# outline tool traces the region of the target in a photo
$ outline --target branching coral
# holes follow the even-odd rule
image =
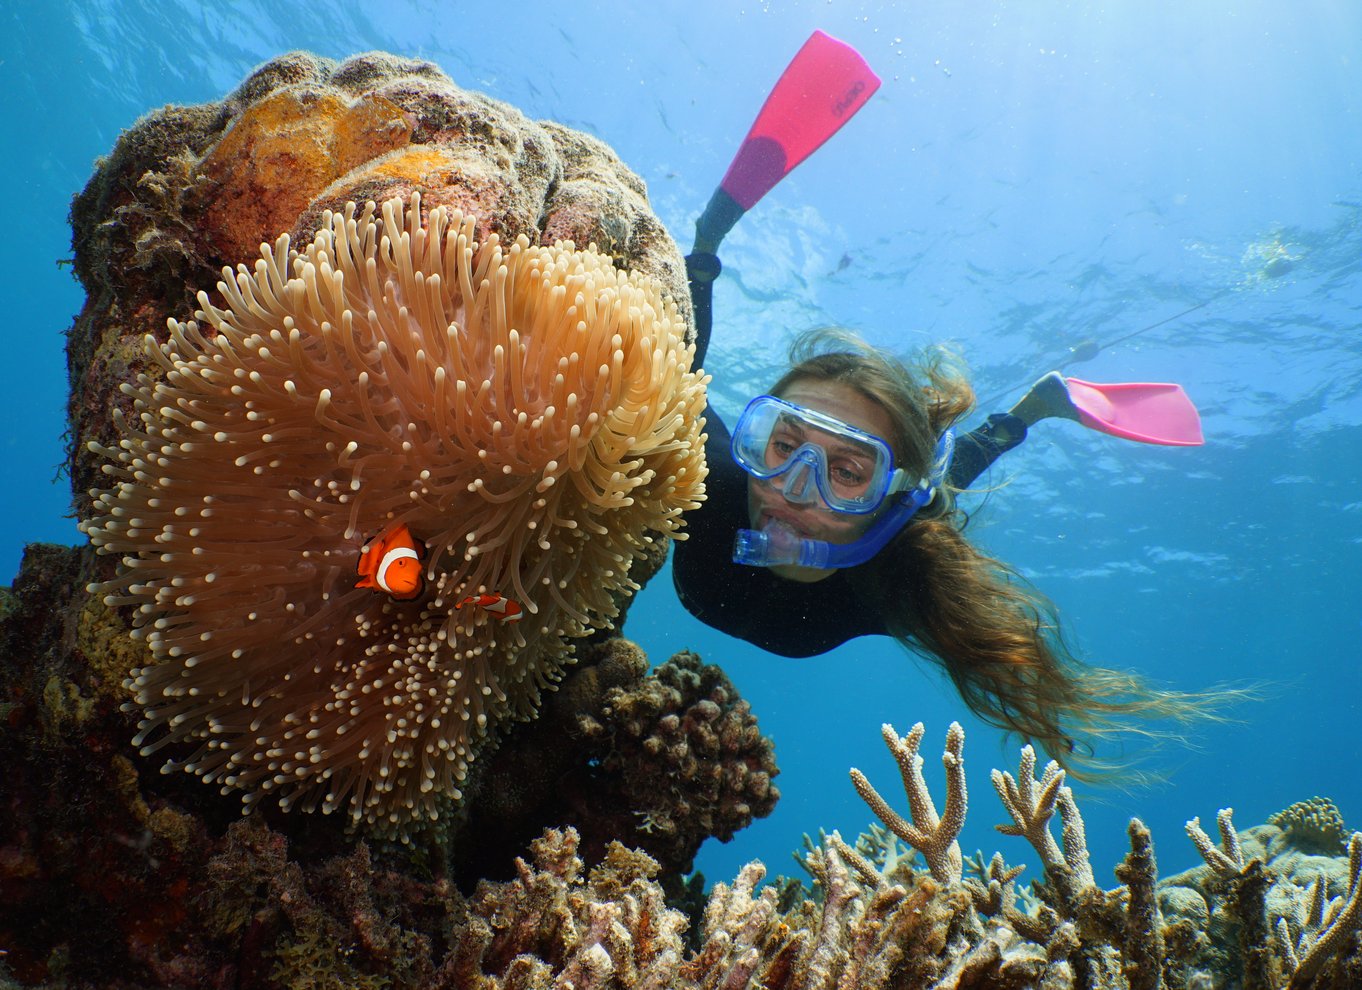
[[[1269,889],[1276,877],[1260,857],[1245,857],[1240,837],[1233,826],[1232,809],[1226,808],[1216,814],[1222,843],[1218,849],[1195,818],[1186,823],[1187,832],[1209,868],[1228,892],[1226,901],[1240,928],[1247,987],[1276,987],[1281,974],[1289,978],[1291,990],[1309,988],[1326,965],[1362,969],[1362,959],[1357,944],[1362,932],[1362,833],[1354,832],[1349,839],[1345,894],[1329,900],[1322,874],[1310,882],[1302,911],[1294,917],[1278,916],[1270,923],[1267,908]],[[1339,957],[1352,955],[1354,959],[1340,961]]]
[[[1217,813],[1217,823],[1222,844],[1218,849],[1211,838],[1200,826],[1199,817],[1186,822],[1186,831],[1201,855],[1228,893],[1226,900],[1228,911],[1238,920],[1240,949],[1243,960],[1246,990],[1268,990],[1276,985],[1279,965],[1271,953],[1271,940],[1266,908],[1266,898],[1270,882],[1262,861],[1256,858],[1245,858],[1238,835],[1233,825],[1233,808],[1224,808]]]
[[[1296,990],[1308,986],[1331,956],[1346,948],[1349,939],[1355,941],[1362,930],[1362,833],[1354,832],[1348,842],[1348,887],[1346,895],[1326,902],[1322,883],[1318,878],[1312,886],[1309,907],[1302,918],[1298,919],[1299,934],[1293,945],[1287,920],[1279,917],[1276,931],[1291,973],[1291,989]]]
[[[959,882],[962,876],[963,860],[957,838],[964,823],[967,806],[967,797],[962,756],[964,733],[959,723],[952,723],[948,731],[946,746],[942,759],[948,775],[947,798],[943,813],[938,815],[921,771],[923,761],[918,751],[925,730],[922,723],[916,723],[906,737],[900,738],[890,724],[882,725],[882,736],[899,766],[912,817],[911,823],[894,811],[859,770],[852,768],[850,773],[854,786],[876,815],[894,834],[922,853],[932,874],[938,881],[946,883]]]
[[[1000,799],[1013,820],[1013,824],[996,826],[999,833],[1024,837],[1039,854],[1050,883],[1054,886],[1063,916],[1070,917],[1074,914],[1074,902],[1079,892],[1095,885],[1086,845],[1085,827],[1069,788],[1064,787],[1065,774],[1056,761],[1048,761],[1039,780],[1034,777],[1036,758],[1035,750],[1029,744],[1022,749],[1017,779],[1004,771],[992,770],[991,778]],[[1049,831],[1049,823],[1057,806],[1061,814],[1063,843],[1062,850]]]
[[[229,987],[267,984],[389,986],[399,990],[739,990],[1070,990],[1177,990],[1254,985],[1242,957],[1222,954],[1207,966],[1184,916],[1170,926],[1158,913],[1167,891],[1156,888],[1152,840],[1137,819],[1130,827],[1131,853],[1116,872],[1122,886],[1108,892],[1089,882],[1063,901],[1051,871],[1083,876],[1069,865],[1087,861],[1070,839],[1038,888],[1045,903],[1038,914],[1021,910],[1014,887],[1018,871],[999,856],[972,858],[973,877],[943,883],[900,862],[891,873],[832,834],[805,856],[818,889],[787,905],[776,887],[763,885],[764,866],[749,863],[731,884],[716,884],[695,937],[683,940],[686,918],[665,902],[659,864],[646,854],[614,845],[588,870],[574,829],[545,832],[507,882],[484,881],[468,900],[444,879],[399,872],[361,844],[320,856],[270,830],[257,814],[231,827],[224,840],[201,836],[198,844],[212,850],[206,870],[176,870],[177,886],[149,904],[167,917],[150,917],[159,940],[144,946],[133,974],[109,966],[108,985]],[[1351,990],[1362,973],[1357,938],[1362,900],[1362,834],[1352,837],[1347,865],[1315,881],[1310,899],[1275,923],[1280,941],[1265,946],[1281,963],[1275,990]],[[1032,789],[1013,825],[1048,849],[1037,823],[1044,792],[1024,754],[1016,794]],[[1218,844],[1228,863],[1271,874],[1254,855],[1262,837],[1237,835]],[[1203,913],[1196,934],[1221,943],[1236,936]],[[1052,810],[1070,819],[1078,810],[1056,790]],[[637,659],[616,645],[609,654],[630,670]],[[1222,829],[1234,835],[1230,815],[1223,814]],[[0,932],[9,906],[0,902]],[[103,986],[85,970],[85,984]],[[0,881],[9,863],[0,855]],[[149,875],[166,868],[148,862]],[[1207,890],[1226,880],[1215,874]]]
[[[133,418],[116,413],[121,443],[100,448],[113,486],[99,491],[83,528],[102,552],[122,557],[122,573],[100,589],[110,604],[134,607],[136,629],[156,658],[129,682],[142,708],[144,753],[183,738],[198,747],[180,766],[253,802],[273,792],[283,806],[347,812],[353,820],[396,831],[437,814],[439,796],[452,793],[490,726],[533,713],[542,689],[559,678],[572,641],[617,615],[613,593],[632,590],[629,568],[702,497],[704,468],[699,432],[705,395],[674,307],[650,280],[628,276],[592,250],[474,241],[473,221],[437,206],[425,218],[417,196],[332,214],[301,253],[282,235],[253,267],[224,272],[222,309],[200,293],[200,324],[172,322],[169,342],[147,341],[157,371],[128,386]],[[355,587],[355,560],[366,541],[402,523],[425,545],[426,593],[408,603]],[[529,613],[523,623],[504,625],[479,609],[455,610],[465,597],[486,593],[510,595]]]
[[[1154,889],[1155,866],[1149,833],[1137,820],[1131,824],[1131,854],[1117,871],[1124,886],[1107,893],[1092,885],[1074,890],[1073,918],[1053,918],[1039,941],[1007,916],[980,908],[962,882],[940,883],[927,874],[901,874],[902,883],[888,883],[873,864],[863,863],[833,834],[805,859],[822,895],[782,911],[776,887],[760,887],[765,871],[759,863],[748,864],[733,883],[714,886],[694,950],[686,951],[679,940],[682,916],[662,906],[650,859],[616,848],[603,865],[584,877],[574,832],[550,832],[535,845],[534,866],[522,863],[518,877],[504,884],[484,884],[470,904],[461,908],[452,934],[452,953],[438,972],[435,986],[503,990],[573,986],[579,990],[738,990],[822,990],[826,988],[956,990],[987,987],[991,990],[1150,990],[1211,985],[1209,973],[1188,977],[1167,953],[1180,951],[1178,942],[1164,944]],[[1298,967],[1294,990],[1346,987],[1352,971],[1338,963],[1354,925],[1362,860],[1362,834],[1353,838],[1349,894],[1327,906],[1322,893],[1293,948],[1304,958],[1317,951],[1326,963],[1313,977]],[[991,888],[1010,885],[1016,873],[995,856],[986,869]],[[1243,985],[1233,973],[1217,974],[1214,985]],[[1052,916],[1056,914],[1056,884],[1044,887]]]
[[[472,899],[466,919],[456,926],[450,943],[455,948],[437,976],[437,986],[470,990],[511,990],[553,986],[581,988],[667,987],[681,961],[684,915],[666,907],[660,888],[650,880],[657,865],[645,856],[629,854],[620,848],[584,882],[575,831],[550,831],[533,845],[533,865],[520,860],[517,878],[505,884],[485,884]]]

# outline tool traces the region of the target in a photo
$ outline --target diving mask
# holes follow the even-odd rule
[[[885,440],[827,415],[767,394],[751,399],[733,430],[732,451],[736,462],[755,478],[773,481],[788,501],[799,504],[822,502],[834,511],[855,514],[873,513],[889,495],[915,486],[918,482],[901,469],[895,469],[893,452]]]
[[[753,566],[797,565],[821,569],[843,568],[862,564],[874,557],[912,518],[922,507],[930,503],[943,483],[954,453],[955,439],[953,430],[946,430],[938,440],[930,476],[888,508],[860,538],[850,543],[841,544],[801,537],[796,531],[779,519],[772,519],[760,530],[743,529],[738,531],[733,552],[733,562]]]

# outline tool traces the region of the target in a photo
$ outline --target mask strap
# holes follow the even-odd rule
[[[943,432],[938,441],[933,456],[933,469],[926,480],[926,489],[929,494],[923,505],[928,504],[934,499],[937,491],[944,482],[952,462],[956,446],[955,431],[949,428]]]

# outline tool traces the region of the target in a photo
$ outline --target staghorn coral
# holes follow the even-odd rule
[[[1290,923],[1286,917],[1278,918],[1276,928],[1279,946],[1286,958],[1287,969],[1291,974],[1290,987],[1295,990],[1309,986],[1322,969],[1351,942],[1355,944],[1362,927],[1362,833],[1354,832],[1348,842],[1348,886],[1346,894],[1325,903],[1323,878],[1317,878],[1310,888],[1309,908],[1293,919],[1299,934],[1293,943]]]
[[[1230,883],[1228,910],[1245,918],[1236,929],[1205,915],[1199,926],[1182,917],[1167,922],[1160,911],[1189,881],[1185,875],[1159,885],[1151,837],[1138,818],[1130,826],[1131,852],[1115,872],[1124,886],[1108,892],[1095,885],[1081,816],[1058,766],[1051,761],[1037,781],[1034,750],[1025,747],[1018,777],[994,770],[993,782],[1013,821],[998,831],[1026,838],[1042,857],[1047,881],[1034,885],[1042,902],[1038,911],[1019,910],[1014,882],[1021,869],[1008,867],[999,854],[985,867],[979,854],[979,878],[949,880],[944,889],[968,894],[966,905],[941,921],[951,935],[935,954],[938,966],[909,983],[871,982],[871,986],[996,986],[1174,988],[1208,985],[1280,986],[1283,974],[1291,978],[1291,989],[1353,986],[1362,971],[1362,907],[1362,833],[1354,836],[1347,865],[1336,864],[1340,892],[1326,906],[1323,880],[1315,881],[1307,905],[1276,923],[1276,942],[1269,936],[1262,890],[1276,879],[1259,859],[1247,859],[1228,810],[1220,813],[1221,849],[1193,822],[1188,831],[1208,861],[1208,875]],[[931,798],[915,770],[921,763],[897,754],[917,826],[910,829],[878,794],[868,802],[897,835],[939,850],[943,840]],[[805,859],[823,886],[847,862],[869,889],[859,899],[892,888],[870,862],[862,862],[835,833]],[[947,807],[964,804],[959,738],[947,747]],[[1063,848],[1052,837],[1047,825],[1057,809],[1063,821]],[[1266,825],[1253,841],[1271,849],[1280,830]],[[848,936],[844,930],[830,941],[846,959]],[[1007,952],[992,938],[1005,930]],[[907,757],[915,755],[916,745],[902,747]],[[871,787],[857,782],[863,798]],[[900,741],[886,729],[886,740]],[[1238,946],[1226,952],[1226,940]]]
[[[912,877],[917,867],[916,858],[917,850],[902,844],[897,836],[882,824],[873,823],[849,845],[836,830],[830,834],[820,828],[817,842],[807,832],[803,837],[803,852],[795,852],[792,857],[817,883],[824,847],[833,847],[846,865],[857,874],[859,881],[873,887],[904,881]],[[801,882],[781,877],[777,882],[788,892],[782,895],[782,904],[797,893],[811,896]]]
[[[465,918],[456,925],[451,936],[452,951],[437,975],[435,986],[472,990],[518,990],[539,987],[612,988],[665,987],[681,961],[685,916],[667,907],[660,887],[651,881],[658,865],[645,855],[632,854],[617,844],[604,862],[583,879],[583,862],[577,855],[578,838],[574,830],[551,830],[532,845],[533,865],[519,860],[517,877],[504,884],[483,884],[470,902]]]
[[[1263,867],[1263,861],[1255,857],[1245,858],[1232,818],[1233,810],[1227,807],[1217,812],[1217,824],[1222,843],[1218,848],[1200,825],[1199,817],[1186,822],[1186,832],[1225,892],[1225,911],[1236,921],[1239,934],[1239,952],[1243,965],[1245,990],[1269,990],[1279,983],[1280,964],[1271,951],[1269,922],[1267,917],[1266,898],[1271,881]]]
[[[1212,926],[1219,916],[1222,941],[1234,937],[1245,988],[1277,988],[1287,979],[1291,990],[1315,986],[1349,986],[1362,975],[1362,833],[1353,833],[1348,842],[1347,866],[1330,857],[1300,855],[1287,834],[1272,823],[1240,834],[1234,829],[1232,809],[1225,808],[1216,815],[1222,842],[1218,848],[1195,817],[1187,823],[1187,832],[1207,865],[1167,880],[1172,891],[1196,891],[1212,904]]]
[[[882,725],[882,736],[899,765],[913,821],[909,822],[893,811],[859,770],[852,768],[849,774],[857,791],[887,828],[923,855],[933,876],[942,883],[959,882],[963,872],[963,858],[957,839],[965,819],[967,800],[962,757],[964,733],[958,722],[949,727],[943,760],[948,776],[948,795],[943,813],[938,815],[921,772],[923,761],[918,751],[925,730],[922,723],[916,723],[906,737],[900,738],[890,724]]]
[[[1056,761],[1048,761],[1039,780],[1034,779],[1036,753],[1028,744],[1022,748],[1017,779],[1005,771],[992,770],[991,778],[998,796],[1015,824],[996,826],[999,833],[1024,837],[1039,854],[1063,918],[1075,915],[1075,902],[1080,892],[1095,885],[1086,845],[1085,828],[1070,789],[1064,786],[1065,774]],[[1062,850],[1049,831],[1049,823],[1057,806],[1061,814],[1063,845]]]
[[[571,654],[569,643],[617,616],[612,593],[633,590],[628,571],[658,534],[670,535],[704,491],[698,415],[705,399],[675,312],[652,283],[629,278],[592,251],[473,241],[473,220],[437,207],[425,217],[415,196],[325,216],[325,224],[301,253],[282,235],[254,267],[224,272],[222,310],[200,293],[199,324],[171,323],[171,341],[147,346],[162,375],[132,385],[133,418],[114,411],[122,442],[102,448],[114,485],[98,491],[83,529],[101,552],[123,557],[120,576],[99,586],[107,604],[135,607],[135,633],[148,643],[156,661],[133,672],[130,685],[146,713],[139,735],[144,755],[180,738],[199,747],[176,765],[242,794],[247,806],[272,792],[284,807],[347,811],[352,820],[402,833],[413,819],[435,819],[442,795],[453,795],[489,726],[530,715]],[[407,603],[354,587],[353,563],[368,537],[402,523],[427,547],[425,595]],[[505,626],[478,609],[455,612],[464,597],[487,592],[509,594],[529,612],[528,621]]]

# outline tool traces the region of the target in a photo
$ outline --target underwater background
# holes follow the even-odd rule
[[[1232,708],[1236,723],[1194,727],[1186,741],[1144,755],[1165,781],[1138,790],[1107,784],[1076,787],[1100,884],[1124,851],[1130,815],[1150,825],[1164,875],[1198,861],[1182,823],[1230,805],[1244,825],[1312,795],[1332,797],[1351,828],[1362,826],[1362,600],[1362,8],[1348,2],[1026,3],[669,2],[601,4],[331,3],[43,2],[0,14],[0,163],[16,235],[2,243],[11,386],[3,392],[6,483],[0,490],[0,581],[15,575],[26,542],[78,543],[62,461],[66,383],[62,336],[83,302],[69,267],[68,205],[121,130],[155,107],[219,100],[262,61],[299,47],[336,59],[373,48],[435,61],[456,83],[602,138],[646,181],[654,208],[686,250],[698,215],[780,71],[815,27],[857,46],[885,83],[859,116],[747,214],[725,241],[709,367],[715,404],[729,420],[780,374],[787,340],[806,327],[838,322],[899,351],[948,342],[969,361],[985,413],[1006,407],[1040,373],[1063,364],[1084,341],[1113,342],[1068,372],[1099,381],[1178,380],[1201,408],[1207,445],[1193,450],[1139,446],[1050,420],[995,467],[968,532],[992,553],[1014,564],[1057,604],[1080,656],[1186,690],[1259,683],[1264,698]],[[952,719],[964,723],[971,809],[961,844],[1028,862],[1024,849],[991,829],[1007,819],[988,784],[988,768],[1015,768],[1017,743],[971,718],[948,682],[887,640],[861,639],[814,660],[780,659],[706,628],[680,608],[665,571],[638,598],[624,632],[658,661],[687,648],[724,667],[776,743],[783,797],[774,814],[697,858],[708,879],[728,879],[751,857],[787,873],[803,833],[827,827],[853,836],[872,819],[846,777],[852,765],[893,789],[879,724],[927,724],[928,780],[939,782],[938,748]]]

